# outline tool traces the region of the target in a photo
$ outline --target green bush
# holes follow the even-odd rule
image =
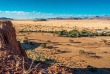
[[[98,36],[98,33],[94,33],[94,36]]]
[[[28,40],[28,37],[24,37],[25,40]]]
[[[103,33],[98,33],[98,36],[107,36],[107,34]]]
[[[51,43],[51,41],[49,40],[46,41],[49,43]]]
[[[79,31],[75,30],[73,30],[69,31],[69,35],[68,33],[69,37],[79,37],[80,35]]]
[[[58,34],[58,36],[64,36],[64,37],[68,36],[68,32],[65,30],[61,31],[54,32]]]
[[[56,50],[56,52],[61,52],[61,50]]]
[[[43,58],[44,61],[48,61],[48,59],[47,58]]]
[[[110,36],[110,33],[108,33],[107,36]]]
[[[61,36],[62,34],[60,30],[58,33],[57,31],[58,36]]]
[[[74,41],[70,39],[69,41],[70,43],[74,43]]]
[[[24,37],[24,38],[23,42],[27,44],[29,43],[27,42],[29,42],[27,37]]]
[[[96,33],[91,32],[87,34],[89,35],[87,36],[98,36],[98,34]]]
[[[45,48],[46,48],[46,44],[44,43],[45,44],[41,44],[40,47]]]
[[[81,54],[85,54],[85,51],[83,50],[79,50],[80,55]]]
[[[84,30],[80,32],[80,35],[83,37],[88,37],[89,35],[89,33],[85,30]]]

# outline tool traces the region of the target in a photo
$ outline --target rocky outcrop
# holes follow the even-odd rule
[[[28,58],[26,53],[24,49],[21,47],[20,42],[16,40],[16,34],[15,29],[12,24],[11,21],[0,21],[0,38],[1,44],[1,48],[6,48],[11,49],[15,52],[14,53],[24,57],[27,59]]]
[[[44,63],[43,65],[39,63],[39,65],[34,63],[32,64],[31,58],[30,60],[26,60],[28,59],[27,55],[25,51],[21,46],[19,41],[16,40],[16,35],[15,30],[11,22],[9,21],[0,21],[0,39],[1,43],[0,54],[0,74],[73,74],[72,70],[71,70],[68,68],[60,66],[47,67],[46,63],[45,65]],[[25,58],[27,59],[24,59]]]

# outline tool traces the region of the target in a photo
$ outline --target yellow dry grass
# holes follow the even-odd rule
[[[81,30],[86,28],[91,30],[98,29],[103,29],[107,27],[109,30],[110,28],[110,21],[108,20],[55,20],[41,21],[36,21],[36,22],[32,20],[12,20],[12,22],[17,30],[47,30],[45,31],[52,30],[50,31],[55,30],[68,30],[77,29]]]
[[[102,39],[110,39],[110,37],[109,36],[101,37],[86,37],[78,38],[60,37],[56,36],[58,35],[53,36],[53,34],[45,33],[17,33],[17,36],[21,42],[22,43],[24,39],[24,37],[28,37],[31,42],[35,42],[37,45],[37,46],[34,50],[34,52],[30,51],[32,50],[28,50],[26,51],[30,54],[30,58],[31,57],[37,54],[33,53],[38,51],[39,55],[44,56],[49,59],[53,59],[53,60],[57,61],[58,64],[63,64],[69,67],[74,68],[86,68],[88,64],[89,65],[100,68],[110,68],[110,49],[109,45],[108,47],[103,41],[102,43]],[[87,28],[91,30],[100,29],[105,29],[103,28],[107,27],[109,31],[110,29],[110,21],[108,20],[57,20],[39,21],[35,22],[31,20],[22,20],[16,21],[18,20],[12,20],[12,22],[17,31],[24,30],[58,30],[71,30],[75,28],[79,29],[80,30]],[[83,50],[87,52],[91,52],[96,54],[93,56],[98,56],[102,58],[100,58],[88,57],[88,54],[85,55],[79,54],[79,50]],[[47,43],[47,47],[51,47],[49,48],[41,48],[39,44],[43,44],[41,43]],[[74,41],[76,43],[70,43],[69,41],[70,39]],[[56,54],[55,55],[56,50],[59,50],[62,51]],[[48,40],[52,41],[50,42],[52,43],[45,42]]]

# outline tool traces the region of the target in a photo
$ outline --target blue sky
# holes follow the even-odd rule
[[[73,17],[71,16],[80,17],[89,16],[89,17],[97,15],[101,16],[106,15],[110,15],[110,0],[0,0],[0,17],[6,17],[20,19],[27,19],[40,18],[44,18],[61,17]]]

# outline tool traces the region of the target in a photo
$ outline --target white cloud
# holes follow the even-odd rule
[[[5,14],[17,14],[24,15],[29,14],[29,12],[19,11],[0,11],[0,13]]]
[[[47,13],[43,13],[34,11],[30,12],[20,11],[0,11],[0,17],[5,17],[19,19],[28,19],[41,18],[53,18],[60,17],[64,18],[71,17],[92,17],[96,15],[80,15],[66,14],[61,14]]]

